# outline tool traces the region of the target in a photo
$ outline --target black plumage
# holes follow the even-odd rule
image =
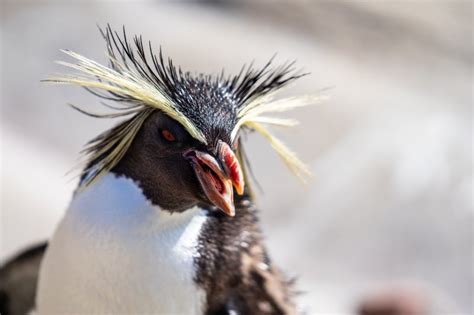
[[[207,290],[207,309],[205,314],[235,314],[260,314],[264,315],[277,314],[298,314],[294,299],[297,293],[293,286],[293,279],[289,279],[273,264],[263,243],[263,236],[259,227],[258,210],[248,194],[236,199],[236,216],[231,220],[220,212],[212,212],[199,240],[199,257],[195,260],[198,267],[196,281]]]
[[[0,269],[0,314],[5,315],[20,315],[29,313],[34,306],[38,277],[38,272],[42,258],[47,246],[46,242],[31,247],[5,262]]]

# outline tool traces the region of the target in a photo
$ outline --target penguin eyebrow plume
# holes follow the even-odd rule
[[[149,45],[149,58],[146,53],[141,36],[134,36],[135,51],[130,44],[124,28],[122,38],[108,26],[105,31],[100,31],[106,42],[109,67],[104,66],[90,59],[69,50],[61,50],[63,52],[76,60],[76,64],[60,61],[56,63],[79,71],[74,75],[63,75],[53,76],[44,81],[51,82],[78,85],[84,87],[95,95],[105,99],[119,102],[123,109],[129,110],[133,107],[138,110],[143,110],[148,106],[162,111],[183,125],[192,136],[201,142],[206,143],[205,137],[186,116],[182,114],[171,97],[172,91],[180,77],[170,58],[166,65],[160,48],[158,58],[153,52],[150,41]],[[153,66],[149,62],[151,57]]]
[[[278,113],[309,105],[314,104],[326,98],[324,95],[310,95],[273,100],[274,92],[266,95],[259,95],[239,109],[237,122],[232,132],[232,138],[236,137],[242,126],[245,126],[260,133],[264,138],[268,140],[273,148],[291,171],[304,183],[307,177],[311,175],[309,168],[298,158],[296,154],[266,128],[265,125],[272,125],[284,127],[291,127],[298,124],[298,120],[266,116],[266,114],[273,113]]]
[[[297,74],[293,67],[295,62],[287,63],[274,70],[270,69],[273,59],[272,57],[269,62],[259,71],[252,69],[252,63],[245,72],[245,67],[243,67],[240,73],[232,79],[230,87],[238,97],[240,102],[237,114],[237,121],[231,133],[231,139],[235,139],[241,127],[245,126],[260,133],[263,137],[269,141],[271,145],[289,168],[302,182],[306,182],[306,177],[311,175],[309,168],[300,160],[294,152],[290,149],[280,140],[268,131],[264,125],[272,125],[284,127],[291,127],[298,124],[297,120],[267,116],[265,114],[283,112],[297,108],[314,104],[326,98],[324,95],[308,95],[274,100],[276,92],[280,92],[283,87],[308,73]],[[246,161],[240,161],[244,168],[248,167]]]
[[[225,76],[224,71],[219,75],[193,75],[189,72],[183,72],[180,67],[176,67],[169,57],[166,63],[161,48],[156,56],[150,42],[144,46],[142,36],[134,36],[131,44],[128,39],[124,27],[121,36],[108,25],[105,30],[99,29],[106,43],[108,67],[69,50],[61,50],[74,60],[74,63],[62,61],[56,63],[75,70],[75,74],[60,74],[49,77],[45,82],[81,86],[94,95],[106,100],[115,102],[116,106],[100,103],[113,113],[93,113],[71,105],[75,109],[82,113],[95,118],[128,118],[111,129],[101,134],[87,144],[82,153],[85,157],[86,166],[83,171],[81,185],[88,185],[112,169],[126,153],[145,120],[155,110],[161,111],[182,125],[193,138],[206,145],[210,141],[204,125],[199,118],[203,110],[192,106],[206,106],[202,104],[195,105],[200,96],[194,93],[197,89],[204,87],[206,92],[219,93],[231,101],[217,108],[204,108],[204,113],[214,114],[213,110],[223,112],[228,119],[229,141],[235,141],[239,132],[243,128],[255,130],[267,139],[288,167],[301,179],[310,174],[308,169],[291,150],[267,130],[266,125],[287,127],[294,126],[297,122],[291,119],[275,117],[269,115],[316,103],[322,98],[317,95],[279,99],[275,99],[275,94],[287,85],[306,74],[295,71],[294,62],[286,63],[276,68],[272,67],[273,57],[261,69],[255,69],[252,63],[242,68],[236,76]],[[243,167],[246,161],[241,161]]]

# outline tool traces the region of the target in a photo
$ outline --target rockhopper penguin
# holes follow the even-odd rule
[[[139,314],[297,314],[290,285],[271,262],[266,251],[258,224],[258,212],[251,198],[248,163],[244,153],[241,134],[254,130],[264,136],[296,175],[303,179],[309,172],[297,156],[267,130],[268,125],[291,126],[294,120],[267,115],[315,103],[317,96],[275,99],[275,92],[303,75],[294,71],[292,62],[273,69],[270,61],[259,70],[247,65],[235,76],[194,75],[175,66],[169,58],[166,62],[161,52],[154,54],[150,43],[144,45],[141,36],[129,41],[124,30],[121,35],[108,27],[100,32],[106,41],[108,65],[103,65],[71,51],[63,51],[75,61],[59,63],[75,70],[75,74],[51,76],[46,82],[77,85],[105,100],[115,102],[105,114],[92,113],[74,106],[77,110],[90,116],[102,118],[125,118],[119,124],[90,141],[84,150],[86,159],[80,182],[68,209],[49,243],[40,268],[35,307],[38,314]],[[12,304],[16,297],[3,292]]]

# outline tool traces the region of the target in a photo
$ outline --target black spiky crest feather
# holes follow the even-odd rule
[[[82,152],[86,157],[82,185],[86,186],[114,167],[124,155],[147,117],[155,110],[160,110],[180,123],[196,139],[205,144],[214,138],[217,128],[209,129],[217,122],[219,129],[225,130],[224,135],[228,137],[227,141],[231,142],[235,140],[239,131],[244,126],[257,131],[266,138],[292,171],[301,179],[310,174],[306,166],[279,140],[270,133],[264,125],[291,126],[297,124],[295,120],[264,116],[272,112],[282,112],[298,107],[313,104],[321,98],[314,95],[276,100],[273,99],[274,94],[284,86],[306,74],[296,74],[293,68],[294,63],[286,63],[275,69],[271,68],[273,58],[259,70],[254,69],[252,64],[243,67],[237,76],[224,76],[224,72],[217,76],[203,75],[193,75],[175,66],[170,58],[165,63],[161,49],[156,57],[149,41],[147,53],[141,36],[133,36],[134,46],[130,44],[124,27],[122,37],[108,25],[105,31],[99,28],[106,42],[109,66],[107,67],[71,51],[62,51],[76,60],[76,64],[59,61],[58,63],[78,71],[75,75],[59,75],[48,78],[47,82],[77,85],[84,87],[93,94],[103,99],[117,102],[116,107],[101,103],[116,112],[105,114],[90,113],[74,106],[77,110],[92,117],[103,118],[132,117],[90,141]],[[242,152],[238,152],[243,168],[246,162]]]

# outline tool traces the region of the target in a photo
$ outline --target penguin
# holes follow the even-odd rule
[[[120,34],[109,26],[99,30],[106,44],[108,64],[104,65],[69,50],[62,50],[72,61],[58,63],[73,70],[71,74],[51,76],[45,82],[80,86],[102,99],[115,104],[102,103],[109,111],[105,113],[93,113],[73,105],[81,113],[98,118],[121,119],[115,126],[94,138],[83,148],[84,164],[79,183],[68,208],[47,245],[41,245],[9,261],[0,269],[0,279],[9,279],[0,284],[1,314],[21,313],[32,308],[39,314],[91,313],[132,314],[298,314],[293,285],[272,262],[265,247],[251,183],[249,163],[244,150],[243,137],[253,130],[266,139],[286,164],[299,178],[305,179],[310,171],[287,146],[270,132],[269,126],[292,126],[296,121],[270,115],[315,103],[320,99],[315,95],[284,98],[276,98],[277,91],[307,74],[295,70],[293,61],[273,68],[273,59],[257,70],[251,63],[234,76],[193,74],[175,66],[169,57],[166,61],[161,50],[155,55],[151,43],[144,44],[141,36],[134,36],[130,42],[124,29]],[[27,277],[16,267],[27,264],[34,274]]]

